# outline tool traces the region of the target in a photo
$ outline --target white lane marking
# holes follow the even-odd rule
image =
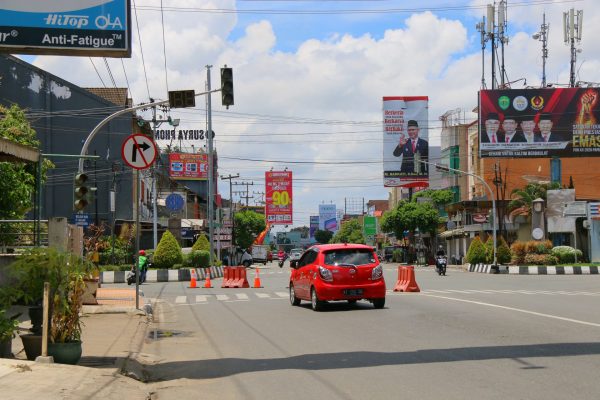
[[[186,303],[187,301],[187,296],[177,296],[175,300],[176,303],[179,304]]]
[[[549,314],[542,313],[516,308],[510,307],[494,304],[476,301],[468,300],[436,295],[428,294],[424,294],[424,296],[433,297],[443,299],[475,304],[489,307],[502,309],[519,312],[532,315],[569,322],[600,328],[600,324],[591,322],[578,320]]]
[[[229,299],[230,298],[226,295],[218,294],[217,296],[216,294],[216,299],[220,301],[224,301]]]
[[[282,298],[286,298],[290,295],[286,292],[275,292],[276,295],[282,297]]]
[[[248,295],[244,293],[237,293],[236,296],[238,299],[243,300],[248,300]]]
[[[255,293],[256,296],[260,298],[269,298],[270,296],[269,294],[265,293]]]
[[[208,296],[204,295],[196,295],[196,302],[198,303],[202,303],[207,301]]]

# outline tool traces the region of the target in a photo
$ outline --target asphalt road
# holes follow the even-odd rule
[[[418,268],[416,274],[421,293],[391,293],[397,277],[396,267],[388,263],[384,269],[388,291],[386,307],[378,311],[365,301],[353,306],[344,303],[330,303],[324,312],[313,312],[308,302],[292,308],[287,297],[288,265],[281,269],[273,262],[259,273],[264,289],[220,289],[221,279],[213,280],[214,289],[190,289],[187,282],[144,284],[141,289],[153,304],[155,322],[142,350],[143,374],[153,387],[156,399],[378,399],[402,398],[433,399],[598,399],[600,391],[600,276],[524,276],[476,274],[449,269],[446,277],[440,277],[429,268]],[[248,281],[253,284],[254,274],[251,270]]]

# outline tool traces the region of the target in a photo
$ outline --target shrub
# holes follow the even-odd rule
[[[510,263],[512,258],[511,251],[503,237],[500,237],[500,243],[498,244],[497,251],[497,262],[500,264],[505,264],[503,265]]]
[[[467,252],[466,259],[468,263],[473,264],[486,263],[486,250],[485,246],[481,240],[477,235],[472,241]]]
[[[403,258],[403,251],[399,249],[397,249],[393,251],[392,256],[393,262],[402,262]]]
[[[525,257],[527,253],[526,244],[525,242],[517,241],[516,241],[510,246],[510,250],[512,254],[512,262],[515,264],[523,264],[525,261]]]
[[[153,255],[153,262],[156,268],[171,268],[175,264],[180,264],[183,262],[183,258],[180,246],[174,236],[169,231],[165,231]]]
[[[540,265],[555,265],[559,262],[556,257],[550,254],[536,254],[528,253],[525,257],[525,264]]]
[[[551,241],[547,240],[545,241],[528,241],[526,244],[526,252],[530,254],[549,254],[552,247],[552,245]]]
[[[198,238],[192,247],[192,251],[197,251],[201,250],[210,251],[210,244],[205,234],[200,234]]]
[[[551,254],[557,258],[559,263],[575,263],[575,255],[577,255],[577,260],[581,262],[583,255],[581,250],[577,250],[572,247],[568,246],[557,246],[551,249]]]
[[[187,255],[184,265],[189,268],[205,268],[209,267],[209,261],[210,255],[209,251],[203,250],[196,250],[198,251],[193,251]]]

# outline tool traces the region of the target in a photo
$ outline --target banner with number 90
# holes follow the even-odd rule
[[[292,171],[267,171],[265,174],[266,202],[266,209],[265,211],[267,223],[272,224],[293,224],[292,191]]]

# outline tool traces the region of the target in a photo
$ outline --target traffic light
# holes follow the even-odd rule
[[[178,108],[195,107],[195,94],[194,90],[183,90],[179,91],[169,91],[169,104],[171,108]]]
[[[229,107],[230,105],[234,105],[233,75],[232,68],[221,68],[221,87],[222,105]]]
[[[88,176],[84,173],[79,173],[75,176],[74,187],[74,207],[76,211],[82,211],[88,204],[88,200],[87,195],[89,190],[86,184],[87,179],[88,181]]]

